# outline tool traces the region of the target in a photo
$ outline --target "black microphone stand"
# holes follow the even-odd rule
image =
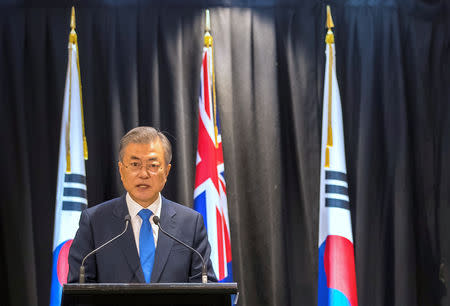
[[[158,216],[153,216],[153,221],[159,228],[163,233],[174,240],[183,245],[189,249],[194,252],[199,256],[200,256],[202,263],[202,283],[204,283],[204,284],[208,282],[206,264],[202,255],[196,250],[167,232],[162,228],[160,224],[160,220]]]
[[[124,231],[115,237],[101,245],[101,246],[95,249],[89,253],[83,258],[80,268],[79,279],[79,283],[85,283],[85,268],[84,263],[87,258],[91,255],[97,252],[102,249],[102,248],[115,240],[121,236],[126,232],[128,225],[131,220],[131,219],[130,215],[126,215],[125,218],[126,223]]]

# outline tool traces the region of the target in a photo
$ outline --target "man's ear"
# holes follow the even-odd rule
[[[123,167],[124,167],[123,163],[119,161],[118,163],[118,167],[121,179],[122,179],[123,175]]]
[[[171,167],[171,164],[168,164],[167,167],[166,172],[167,170],[166,175],[166,179],[168,175],[169,175]]]

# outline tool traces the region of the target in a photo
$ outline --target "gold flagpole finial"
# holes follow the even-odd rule
[[[71,29],[69,37],[69,42],[75,44],[77,41],[77,35],[75,31],[76,26],[75,17],[75,9],[72,5],[71,14],[71,20],[70,25]]]
[[[209,9],[206,9],[205,20],[205,32],[210,32],[211,28],[210,23],[210,16]]]
[[[72,30],[75,30],[76,26],[75,17],[75,9],[72,5],[71,12],[71,23],[70,25]]]
[[[334,25],[331,13],[331,10],[329,5],[327,5],[327,27],[329,30],[335,27],[334,26]]]
[[[206,10],[205,23],[205,29],[204,42],[204,46],[207,47],[211,47],[213,42],[213,39],[210,33],[211,28],[210,23],[210,14],[208,9]]]
[[[326,25],[327,23],[328,32],[327,30],[326,40],[325,40],[327,44],[333,44],[334,42],[334,35],[332,31],[332,28],[334,28],[334,25],[331,13],[330,7],[331,6],[327,5],[327,18]]]

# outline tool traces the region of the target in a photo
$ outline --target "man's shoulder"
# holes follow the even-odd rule
[[[191,208],[179,203],[169,200],[166,198],[162,197],[162,205],[166,205],[168,207],[173,209],[178,213],[195,216],[199,215],[200,213]]]
[[[92,207],[87,208],[84,212],[88,214],[91,216],[101,214],[99,215],[106,213],[104,212],[110,211],[114,209],[125,201],[125,196],[123,195],[124,196],[117,197],[98,204]]]

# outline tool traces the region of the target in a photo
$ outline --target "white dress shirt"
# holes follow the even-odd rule
[[[128,209],[131,219],[131,223],[134,235],[137,248],[139,255],[139,238],[140,230],[142,223],[142,219],[138,214],[140,210],[145,208],[132,199],[128,192],[126,195],[126,201]],[[157,199],[150,205],[146,208],[152,211],[153,215],[160,217],[161,210],[161,206],[162,202],[160,192]],[[159,230],[158,226],[154,224],[152,216],[150,218],[150,222],[152,226],[154,240],[155,242],[155,249],[156,247],[158,238],[158,234]]]

